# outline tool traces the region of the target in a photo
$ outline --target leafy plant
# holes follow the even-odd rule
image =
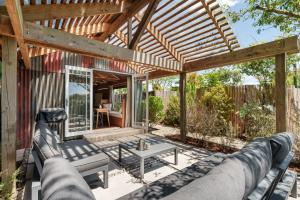
[[[272,26],[277,28],[281,31],[287,33],[300,32],[300,23],[299,25],[300,17],[300,0],[267,0],[269,1],[263,0],[246,0],[245,3],[248,4],[245,8],[243,8],[236,12],[228,12],[234,22],[242,20],[254,19],[254,26],[258,27],[258,32],[262,31],[263,27],[268,26]]]
[[[256,137],[264,137],[272,135],[275,131],[275,116],[274,112],[270,109],[267,108],[263,109],[259,104],[254,102],[249,102],[251,103],[245,103],[242,107],[239,112],[240,117],[245,120],[245,131],[247,139],[247,140],[251,140]]]
[[[163,102],[161,97],[154,96],[150,96],[149,99],[149,120],[151,124],[149,125],[153,125],[161,121],[164,115],[163,108],[164,110],[164,107]]]
[[[179,97],[175,95],[173,96],[171,96],[166,110],[163,122],[164,124],[172,126],[177,126],[179,125],[180,115],[179,101]]]
[[[7,173],[1,171],[0,174],[1,181],[0,184],[0,195],[1,199],[11,199],[14,194],[13,193],[14,184],[16,184],[17,175],[19,174],[19,170],[16,170],[11,176],[7,177],[5,173]]]
[[[204,93],[204,94],[201,99],[201,104],[211,110],[216,112],[219,119],[222,120],[228,120],[230,115],[233,111],[233,106],[231,98],[227,95],[224,87],[220,85],[207,89]]]

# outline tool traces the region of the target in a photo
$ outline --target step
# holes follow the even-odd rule
[[[97,142],[106,141],[116,140],[121,138],[124,137],[133,136],[139,134],[143,134],[145,130],[141,129],[129,128],[119,128],[115,129],[109,128],[110,129],[103,130],[97,131],[99,130],[95,130],[90,133],[84,135],[83,138],[88,141],[93,143]]]

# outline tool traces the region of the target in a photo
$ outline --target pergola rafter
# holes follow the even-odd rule
[[[223,39],[230,51],[232,51],[232,50],[231,46],[224,33],[224,32],[217,21],[212,11],[209,6],[205,1],[206,0],[200,0],[204,7],[211,20],[212,20],[219,33]]]

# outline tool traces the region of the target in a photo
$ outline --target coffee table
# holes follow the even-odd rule
[[[162,143],[158,144],[150,145],[150,148],[147,150],[141,151],[136,149],[136,146],[129,145],[125,143],[121,144],[119,144],[119,161],[122,162],[122,149],[123,149],[131,153],[136,156],[140,159],[140,178],[144,179],[144,160],[147,158],[162,154],[170,151],[174,151],[174,162],[176,166],[178,163],[178,150],[176,146],[169,143]]]

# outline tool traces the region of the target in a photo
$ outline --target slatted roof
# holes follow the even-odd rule
[[[161,0],[158,5],[139,41],[135,50],[154,56],[180,62],[185,63],[227,52],[233,51],[240,47],[237,39],[231,29],[230,25],[217,0]],[[108,4],[118,6],[122,6],[123,12],[116,13],[87,16],[47,19],[40,21],[34,21],[34,23],[51,28],[62,30],[75,34],[84,36],[93,39],[103,41],[110,44],[125,48],[128,48],[128,31],[134,36],[139,26],[148,7],[154,0],[129,0],[125,1],[119,0],[21,0],[22,9],[28,6],[56,4],[70,6],[76,4]],[[140,72],[149,72],[157,70],[156,68],[137,64],[131,64],[133,68]],[[31,46],[30,55],[34,56],[49,52],[49,49]],[[132,20],[132,28],[128,24],[128,19]],[[25,10],[23,10],[24,17],[27,18]],[[165,69],[172,71],[175,69]]]

